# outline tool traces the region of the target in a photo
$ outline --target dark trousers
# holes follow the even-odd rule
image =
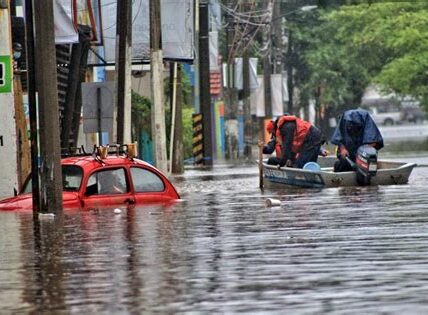
[[[304,165],[309,162],[317,162],[317,160],[321,146],[322,145],[316,145],[311,148],[307,150],[300,152],[297,159],[293,162],[293,167],[298,168],[303,168]]]
[[[312,148],[301,152],[300,152],[297,159],[293,162],[293,167],[296,168],[303,168],[304,165],[309,162],[317,162],[317,160],[319,152],[321,145],[317,145]],[[280,158],[274,157],[270,157],[267,162],[268,165],[279,165],[281,161]]]
[[[280,158],[276,157],[270,157],[267,162],[268,165],[279,165],[280,163]]]
[[[335,162],[334,167],[334,172],[342,172],[353,171],[353,168],[350,164],[345,158],[340,158],[339,156],[339,159]]]

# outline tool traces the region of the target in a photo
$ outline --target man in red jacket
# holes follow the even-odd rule
[[[281,145],[281,155],[279,158],[279,166],[283,166],[301,168],[308,162],[316,162],[319,154],[322,152],[321,147],[325,140],[321,130],[307,121],[305,121],[292,115],[284,115],[278,119],[276,130],[276,141]]]

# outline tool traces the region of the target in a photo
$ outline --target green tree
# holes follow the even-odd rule
[[[142,143],[141,138],[143,131],[151,135],[151,110],[152,104],[150,99],[146,97],[140,95],[132,90],[131,102],[132,102],[131,114],[132,126],[131,130],[132,134],[132,139],[136,140],[140,144]],[[142,153],[142,148],[139,148],[139,152]]]
[[[132,138],[141,143],[141,134],[143,131],[151,135],[151,111],[152,103],[150,99],[132,91]],[[185,159],[192,156],[192,140],[193,136],[192,119],[193,108],[191,104],[191,88],[189,79],[183,71],[182,80],[182,84],[183,124],[183,135],[184,157]],[[165,94],[169,97],[165,97],[166,107],[166,111],[165,116],[167,128],[167,140],[169,141],[171,123],[171,113],[169,104],[170,100],[169,98],[170,90],[169,84],[165,84]]]
[[[427,74],[428,58],[428,3],[400,3],[378,3],[370,5],[364,4],[349,6],[343,6],[336,10],[323,12],[320,25],[307,33],[306,37],[310,43],[309,47],[305,53],[305,60],[309,66],[310,73],[306,88],[312,90],[322,104],[327,104],[339,109],[358,106],[364,90],[369,83],[377,83],[386,90],[405,95],[412,95],[426,100],[428,96]]]

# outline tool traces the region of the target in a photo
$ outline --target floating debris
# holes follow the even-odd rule
[[[269,198],[268,197],[265,201],[266,206],[269,207],[274,207],[279,206],[281,205],[281,201],[277,199]]]

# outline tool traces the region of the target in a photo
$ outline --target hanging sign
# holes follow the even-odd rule
[[[0,93],[11,93],[12,89],[12,80],[11,61],[11,57],[7,55],[5,56],[0,56]]]

